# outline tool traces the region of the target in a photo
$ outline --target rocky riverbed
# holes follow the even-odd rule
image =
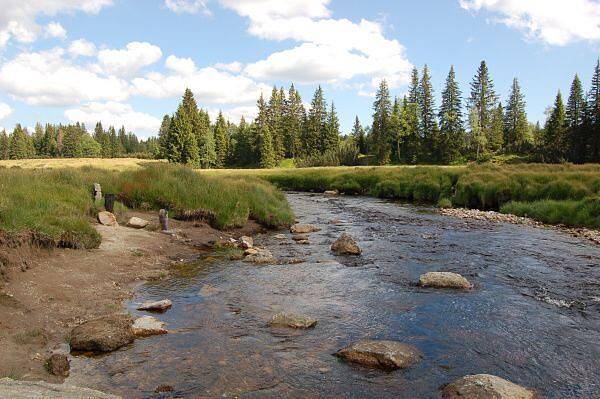
[[[141,285],[126,306],[135,319],[146,314],[136,309],[144,302],[171,299],[172,307],[165,313],[152,315],[164,324],[169,333],[143,339],[99,358],[72,356],[69,384],[93,388],[124,397],[164,398],[169,397],[313,398],[480,397],[482,390],[507,390],[523,397],[570,398],[600,397],[598,360],[600,353],[600,246],[558,230],[488,220],[463,219],[440,214],[432,209],[398,205],[370,198],[342,197],[305,194],[288,194],[300,222],[313,227],[254,235],[254,244],[270,262],[251,262],[226,252],[202,256],[196,262],[175,267],[166,278]],[[355,239],[361,253],[337,255],[331,245],[345,233]],[[430,272],[449,272],[454,274],[426,275]],[[303,234],[302,240],[294,241],[294,235]]]

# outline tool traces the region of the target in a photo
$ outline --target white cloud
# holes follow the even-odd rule
[[[196,70],[196,66],[194,62],[191,58],[180,58],[173,55],[170,55],[165,62],[165,66],[169,69],[179,74],[184,75],[189,75],[193,74]]]
[[[31,43],[37,38],[42,29],[36,22],[36,15],[54,16],[60,13],[65,12],[82,11],[88,13],[98,13],[102,8],[113,4],[113,0],[14,0],[2,0],[2,11],[0,14],[0,49],[6,46],[11,37],[22,43]]]
[[[65,51],[59,47],[47,51],[22,53],[0,67],[0,88],[9,94],[31,105],[59,106],[79,103],[81,101],[114,100],[119,101],[125,100],[129,95],[129,86],[127,82],[114,76],[104,76],[99,74],[90,67],[77,65],[64,57]]]
[[[0,120],[2,120],[6,118],[12,114],[13,110],[8,104],[0,102]],[[1,128],[0,131],[2,130]]]
[[[271,19],[280,17],[285,18],[305,17],[310,18],[320,18],[329,16],[330,12],[327,7],[331,0],[288,0],[284,1],[278,0],[219,0],[222,5],[235,11],[242,16],[248,17],[252,20]]]
[[[233,123],[238,124],[242,116],[243,116],[248,123],[255,119],[258,113],[258,108],[254,105],[250,106],[242,106],[230,108],[221,110],[216,108],[208,108],[207,111],[211,119],[211,121],[215,121],[219,113],[222,112],[225,119]]]
[[[239,62],[235,61],[237,62],[225,63],[218,63],[213,66],[217,69],[218,69],[235,73],[237,73],[241,72],[243,68],[243,64]]]
[[[141,68],[156,63],[162,56],[162,52],[160,48],[147,42],[132,42],[127,44],[124,49],[106,49],[98,52],[98,62],[105,72],[125,77],[131,76],[138,72]]]
[[[97,102],[91,102],[77,108],[69,109],[65,111],[65,117],[72,122],[82,122],[89,126],[93,126],[100,120],[104,126],[114,126],[116,127],[125,126],[126,130],[135,132],[136,134],[141,133],[145,137],[156,134],[161,124],[161,120],[151,115],[144,113],[135,111],[130,104],[110,101],[105,103]]]
[[[501,15],[499,21],[508,26],[522,31],[530,38],[536,38],[549,44],[562,46],[580,40],[596,41],[600,40],[600,2],[595,0],[471,0],[459,0],[461,7],[467,10],[478,11],[482,9]]]
[[[172,11],[176,13],[186,13],[195,14],[201,12],[206,15],[210,15],[210,12],[208,8],[205,0],[165,0],[165,6]]]
[[[83,56],[90,57],[96,55],[96,46],[92,43],[84,39],[79,39],[71,42],[71,43],[68,49],[69,53],[75,56]]]
[[[67,33],[65,29],[60,23],[56,22],[50,22],[50,23],[46,25],[45,29],[47,37],[65,39],[67,35]]]
[[[148,74],[144,77],[133,79],[132,84],[134,88],[133,93],[139,95],[154,98],[172,98],[181,96],[185,89],[189,88],[193,91],[198,102],[213,104],[241,104],[256,101],[261,92],[269,93],[270,87],[257,83],[248,77],[230,74],[211,67],[207,67],[198,70],[189,75],[175,74],[166,75],[154,72]]]

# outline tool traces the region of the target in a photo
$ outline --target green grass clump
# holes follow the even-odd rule
[[[530,217],[548,224],[561,224],[569,226],[585,226],[595,228],[600,228],[600,197],[596,196],[577,201],[578,200],[545,200],[530,202],[510,202],[502,206],[500,212],[508,214],[514,214],[519,216]]]

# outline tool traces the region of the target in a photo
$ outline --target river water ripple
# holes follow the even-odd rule
[[[69,383],[93,387],[128,398],[217,397],[264,398],[439,398],[440,386],[466,374],[489,373],[535,389],[548,398],[600,398],[600,247],[554,230],[443,217],[424,208],[406,206],[364,197],[326,197],[314,194],[288,193],[288,197],[300,222],[316,224],[323,229],[310,235],[310,245],[296,245],[290,238],[279,240],[271,233],[255,237],[255,243],[270,249],[282,261],[280,265],[255,266],[217,256],[204,257],[161,281],[142,284],[128,308],[135,315],[135,303],[150,299],[172,299],[174,308],[156,317],[166,322],[171,334],[137,340],[134,345],[97,359],[75,358]],[[423,361],[405,370],[388,373],[347,364],[330,355],[351,341],[365,338],[397,340],[417,346],[424,354]],[[475,283],[471,292],[424,289],[414,286],[420,274],[429,271],[450,271],[460,273]],[[319,320],[315,330],[301,331],[267,328],[269,317],[281,311],[303,313]],[[344,231],[354,236],[364,251],[360,258],[332,256],[329,245]],[[154,393],[158,385],[173,386],[173,392]],[[290,258],[307,259],[301,264],[283,264]]]

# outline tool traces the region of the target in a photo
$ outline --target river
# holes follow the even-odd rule
[[[600,398],[600,247],[556,230],[507,224],[465,220],[438,215],[430,209],[393,203],[365,197],[328,197],[318,194],[288,193],[288,198],[300,222],[315,224],[323,229],[310,235],[310,245],[295,244],[287,231],[285,240],[276,237],[277,231],[255,237],[255,243],[272,251],[282,264],[265,266],[250,265],[219,254],[207,256],[181,268],[164,280],[142,284],[127,307],[136,316],[135,304],[147,300],[170,298],[174,308],[156,317],[167,323],[170,334],[137,340],[134,345],[98,358],[74,358],[69,383],[91,387],[130,398],[214,397],[267,398],[438,398],[441,385],[468,374],[490,373],[537,390],[546,398]],[[405,370],[385,372],[347,364],[330,355],[350,342],[364,338],[397,340],[417,346],[424,354],[421,362]],[[429,271],[449,271],[460,273],[474,283],[474,290],[467,292],[418,288],[415,284],[420,274]],[[302,331],[268,328],[266,322],[279,311],[306,314],[319,320],[315,329]],[[364,253],[358,258],[332,256],[328,246],[345,231],[356,238]],[[160,384],[173,387],[172,392],[154,393]],[[298,264],[285,264],[292,258],[307,260]]]

